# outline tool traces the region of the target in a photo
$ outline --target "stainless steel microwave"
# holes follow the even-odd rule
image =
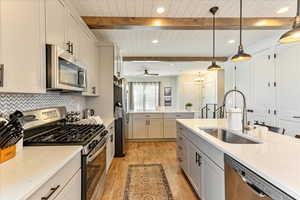
[[[66,51],[55,45],[46,44],[46,84],[47,90],[62,91],[85,91],[87,83],[87,70],[78,62],[76,60],[72,54]]]

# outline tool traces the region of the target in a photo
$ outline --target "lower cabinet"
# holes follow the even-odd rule
[[[136,139],[148,139],[163,138],[163,120],[161,119],[134,119],[133,126],[133,138]]]
[[[61,200],[81,200],[81,152],[80,152],[70,161],[52,177],[44,184],[31,196],[26,200],[38,200],[42,199]]]
[[[176,119],[165,119],[164,122],[164,137],[167,138],[176,138]]]
[[[56,200],[81,200],[81,170],[79,170],[76,174],[65,187],[58,195],[55,199]]]
[[[203,140],[201,144],[196,141],[192,142],[190,138],[184,134],[189,133],[188,130],[183,128],[180,125],[177,129],[177,157],[181,167],[188,178],[194,189],[198,195],[202,200],[225,200],[225,193],[224,170],[215,163],[219,163],[219,161],[214,159],[218,159],[219,155],[213,155],[216,157],[211,157],[204,153],[206,151],[205,149],[201,150],[205,146],[201,146],[207,142]],[[223,153],[217,151],[214,153]]]
[[[201,182],[203,169],[202,160],[201,158],[202,156],[201,152],[192,144],[189,141],[188,143],[188,153],[189,175],[190,181],[198,195],[201,197],[202,197],[202,193],[201,192],[202,186]]]

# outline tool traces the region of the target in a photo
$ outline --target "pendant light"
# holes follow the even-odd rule
[[[295,20],[293,25],[293,29],[289,31],[282,35],[280,39],[279,40],[280,43],[286,43],[299,42],[300,40],[300,0],[298,0],[297,3],[297,17],[296,15]]]
[[[212,71],[221,70],[222,68],[218,65],[216,64],[215,53],[215,15],[219,8],[218,7],[214,7],[210,9],[210,11],[213,15],[213,56],[212,63],[207,69],[208,71]]]
[[[243,8],[242,0],[240,0],[240,45],[239,43],[238,53],[230,59],[234,62],[248,61],[249,60],[252,58],[251,55],[248,54],[244,52],[243,46],[242,43],[242,28]]]

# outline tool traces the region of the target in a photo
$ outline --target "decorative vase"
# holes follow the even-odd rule
[[[184,108],[188,111],[191,111],[192,107],[191,106],[187,106]]]

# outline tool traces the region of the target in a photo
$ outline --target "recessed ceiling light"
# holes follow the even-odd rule
[[[156,44],[160,42],[156,39],[151,41],[153,42],[151,43]]]
[[[157,13],[160,14],[164,13],[165,11],[166,10],[162,7],[158,7],[156,10]]]
[[[228,43],[231,44],[235,43],[235,40],[229,40]]]
[[[280,8],[277,12],[277,14],[282,14],[288,11],[289,9],[289,7],[282,7],[284,8]]]

